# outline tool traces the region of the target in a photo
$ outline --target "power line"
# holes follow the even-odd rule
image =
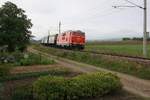
[[[122,7],[136,7],[134,6],[125,6],[119,5],[121,6],[111,6],[115,8]]]
[[[127,2],[137,7],[144,9],[142,6],[137,5],[137,4],[132,2],[128,0],[124,0]]]

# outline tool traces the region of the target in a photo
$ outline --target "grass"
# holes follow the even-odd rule
[[[143,65],[138,63],[125,60],[117,59],[113,59],[107,58],[101,55],[92,55],[88,53],[81,52],[75,51],[70,52],[64,51],[62,50],[60,53],[60,49],[50,48],[45,47],[41,46],[37,46],[39,45],[33,47],[37,49],[38,49],[38,50],[52,54],[56,56],[63,57],[69,59],[75,60],[76,61],[83,62],[88,64],[95,65],[95,66],[104,68],[120,72],[132,75],[143,79],[147,79],[150,80],[150,69],[149,65]]]
[[[121,91],[114,92],[99,98],[91,99],[83,99],[86,100],[149,100],[149,98],[140,97],[140,96],[133,94],[130,93],[124,90],[119,90]]]
[[[39,55],[40,54],[27,53],[28,57],[26,58],[19,57],[21,58],[16,61],[17,62],[11,63],[1,63],[0,66],[0,81],[7,80],[15,79],[19,78],[23,77],[21,78],[25,77],[36,76],[44,74],[46,74],[46,71],[45,73],[41,72],[38,73],[24,74],[19,75],[15,76],[10,76],[10,70],[12,67],[21,66],[37,65],[43,65],[54,64],[55,62],[55,61],[49,58]],[[49,73],[48,71],[47,74]]]
[[[14,89],[12,95],[11,99],[13,100],[37,100],[35,99],[34,99],[33,94],[33,92],[32,85],[21,85],[23,86],[19,86]]]
[[[23,66],[36,65],[43,65],[54,64],[55,63],[54,60],[47,58],[43,56],[41,56],[41,54],[27,53],[26,56],[28,57],[20,59],[18,63],[17,61],[14,65],[19,66]]]
[[[5,89],[3,87],[3,83],[0,82],[0,100],[2,100],[2,97],[1,92]]]
[[[135,56],[139,56],[143,57],[142,49],[143,47],[141,43],[133,43],[135,44],[131,43],[132,44],[128,43],[111,43],[113,44],[107,43],[109,44],[105,43],[104,44],[98,43],[87,43],[85,47],[85,50],[94,51],[96,51],[102,53],[110,53],[115,54],[126,55]],[[148,46],[148,56],[150,59],[150,43]]]
[[[5,65],[1,66],[0,64],[0,77],[1,77],[5,76],[9,74],[10,67],[7,65]]]
[[[10,81],[14,80],[18,80],[28,78],[32,78],[30,77],[35,78],[36,78],[40,76],[52,75],[55,76],[66,76],[71,74],[72,73],[71,70],[64,68],[54,68],[52,69],[51,69],[47,71],[40,72],[36,72],[22,73],[12,75],[8,75],[1,77],[0,78],[0,82]]]
[[[9,59],[10,57],[13,58],[12,62],[7,61],[9,62],[4,62],[0,61],[0,66],[4,66],[4,67],[8,65],[9,66],[21,66],[36,65],[43,65],[54,64],[55,62],[54,60],[43,56],[40,55],[42,54],[36,54],[28,52],[23,53],[19,52],[16,52],[12,53],[0,53],[0,58],[2,55],[2,58]]]

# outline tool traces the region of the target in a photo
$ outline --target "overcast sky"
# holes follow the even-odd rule
[[[62,31],[71,30],[80,30],[85,32],[86,34],[86,39],[91,40],[99,39],[100,40],[119,38],[123,37],[127,37],[142,36],[143,34],[143,10],[135,7],[136,8],[120,8],[116,9],[112,8],[112,6],[117,5],[132,5],[130,4],[124,0],[0,0],[0,6],[4,4],[4,2],[9,1],[10,1],[16,4],[19,8],[23,8],[28,16],[32,21],[33,25],[32,29],[31,29],[34,36],[36,36],[36,39],[39,39],[48,34],[48,30],[50,30],[50,34],[54,34],[58,32],[58,24],[60,20],[62,24]],[[150,10],[150,0],[146,0],[148,1],[148,31],[150,31]],[[143,0],[129,0],[139,5],[143,6]]]

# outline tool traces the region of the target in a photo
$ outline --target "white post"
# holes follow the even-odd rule
[[[144,0],[144,18],[143,23],[144,21],[143,35],[144,33],[143,38],[143,56],[146,57],[147,57],[147,0]]]

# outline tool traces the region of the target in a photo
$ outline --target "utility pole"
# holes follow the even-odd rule
[[[48,36],[50,36],[50,30],[48,30]]]
[[[144,0],[144,21],[143,19],[144,23],[143,34],[144,32],[143,41],[143,53],[144,57],[147,57],[147,0]]]
[[[61,32],[61,22],[59,22],[59,35]]]
[[[124,0],[127,2],[133,5],[134,6],[113,6],[114,8],[123,7],[137,7],[141,9],[143,9],[144,13],[143,16],[144,14],[143,19],[143,56],[146,57],[147,57],[147,41],[148,37],[147,32],[147,0],[144,0],[144,7],[143,7],[132,2],[128,0]]]

